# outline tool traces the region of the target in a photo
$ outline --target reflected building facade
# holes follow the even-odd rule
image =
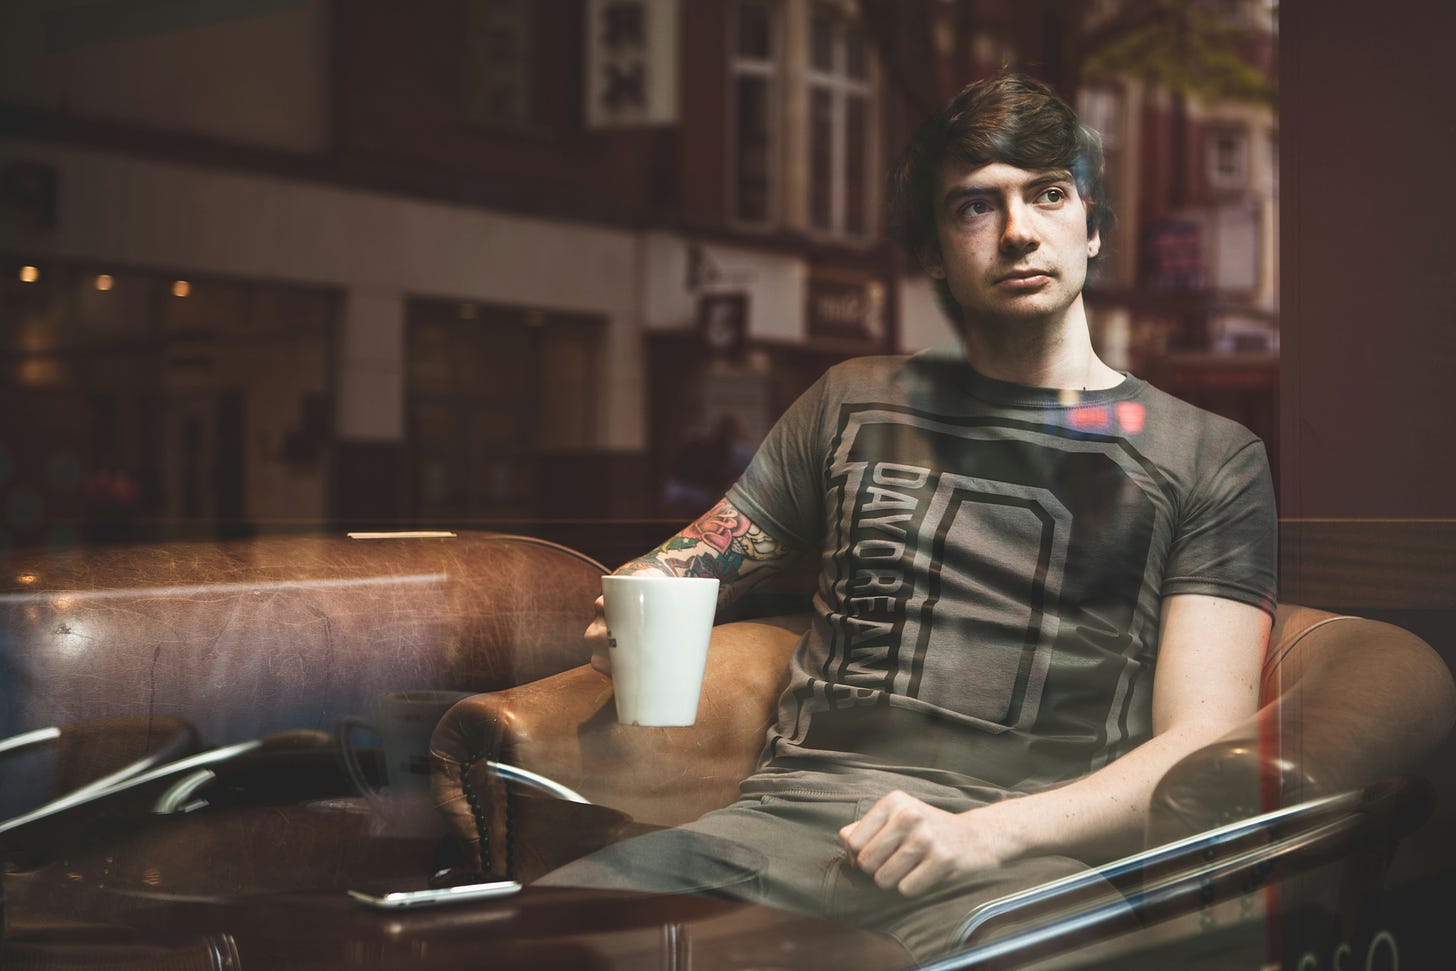
[[[1087,294],[1095,336],[1105,357],[1197,403],[1245,422],[1277,449],[1276,119],[1266,100],[1190,94],[1116,45],[1143,25],[1148,4],[1091,1],[1043,9],[994,0],[470,0],[403,4],[283,0],[136,16],[59,2],[7,10],[0,81],[0,314],[4,314],[3,384],[7,421],[4,540],[9,545],[346,527],[651,518],[668,513],[664,490],[681,449],[730,420],[751,444],[826,366],[851,355],[914,351],[951,338],[926,276],[885,240],[883,173],[924,113],[961,84],[1008,67],[1047,76],[1103,131],[1119,224]],[[1253,75],[1272,78],[1275,29],[1264,3],[1189,4],[1233,31],[1229,42]]]

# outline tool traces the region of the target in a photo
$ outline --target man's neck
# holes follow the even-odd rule
[[[966,320],[962,328],[964,352],[971,365],[981,374],[998,380],[1029,386],[1074,390],[1102,390],[1117,386],[1125,377],[1102,362],[1093,349],[1084,310],[1080,298],[1061,320]]]

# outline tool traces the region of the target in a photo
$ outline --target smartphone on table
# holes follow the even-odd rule
[[[408,890],[392,890],[381,887],[371,887],[347,890],[349,896],[363,905],[385,910],[411,909],[491,899],[517,894],[522,888],[520,882],[505,880],[428,889]]]

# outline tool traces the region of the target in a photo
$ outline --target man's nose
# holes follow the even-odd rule
[[[1001,248],[1006,253],[1023,253],[1032,251],[1039,245],[1039,239],[1034,222],[1034,215],[1028,206],[1023,203],[1012,203],[1005,211],[1005,222],[1001,238]]]

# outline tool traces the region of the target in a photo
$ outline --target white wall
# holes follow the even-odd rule
[[[697,292],[740,291],[747,293],[750,301],[749,333],[752,338],[803,343],[808,341],[805,301],[807,266],[801,261],[774,252],[756,251],[717,244],[697,244],[702,279],[696,291],[689,286],[690,241],[673,233],[651,232],[643,240],[643,326],[653,330],[679,329],[693,326]],[[918,274],[901,278],[899,288],[900,352],[907,353],[945,344],[956,339],[950,323],[938,306],[929,277]]]
[[[398,439],[402,434],[402,361],[398,353],[405,295],[432,296],[606,316],[609,324],[603,368],[605,399],[598,413],[598,443],[607,448],[634,449],[645,447],[645,395],[638,318],[644,249],[633,233],[500,214],[255,175],[243,174],[0,138],[0,163],[21,160],[55,165],[59,175],[56,227],[45,231],[24,231],[0,221],[0,249],[22,257],[54,257],[162,270],[332,286],[346,291],[338,415],[340,431],[352,438]]]
[[[780,253],[753,250],[714,243],[696,243],[672,233],[649,232],[643,242],[643,318],[645,327],[655,330],[683,329],[694,325],[697,295],[718,292],[744,292],[749,297],[749,337],[754,339],[803,343],[807,338],[804,298],[807,269],[803,262]],[[690,254],[695,246],[698,256],[699,278],[695,287],[689,280]]]

